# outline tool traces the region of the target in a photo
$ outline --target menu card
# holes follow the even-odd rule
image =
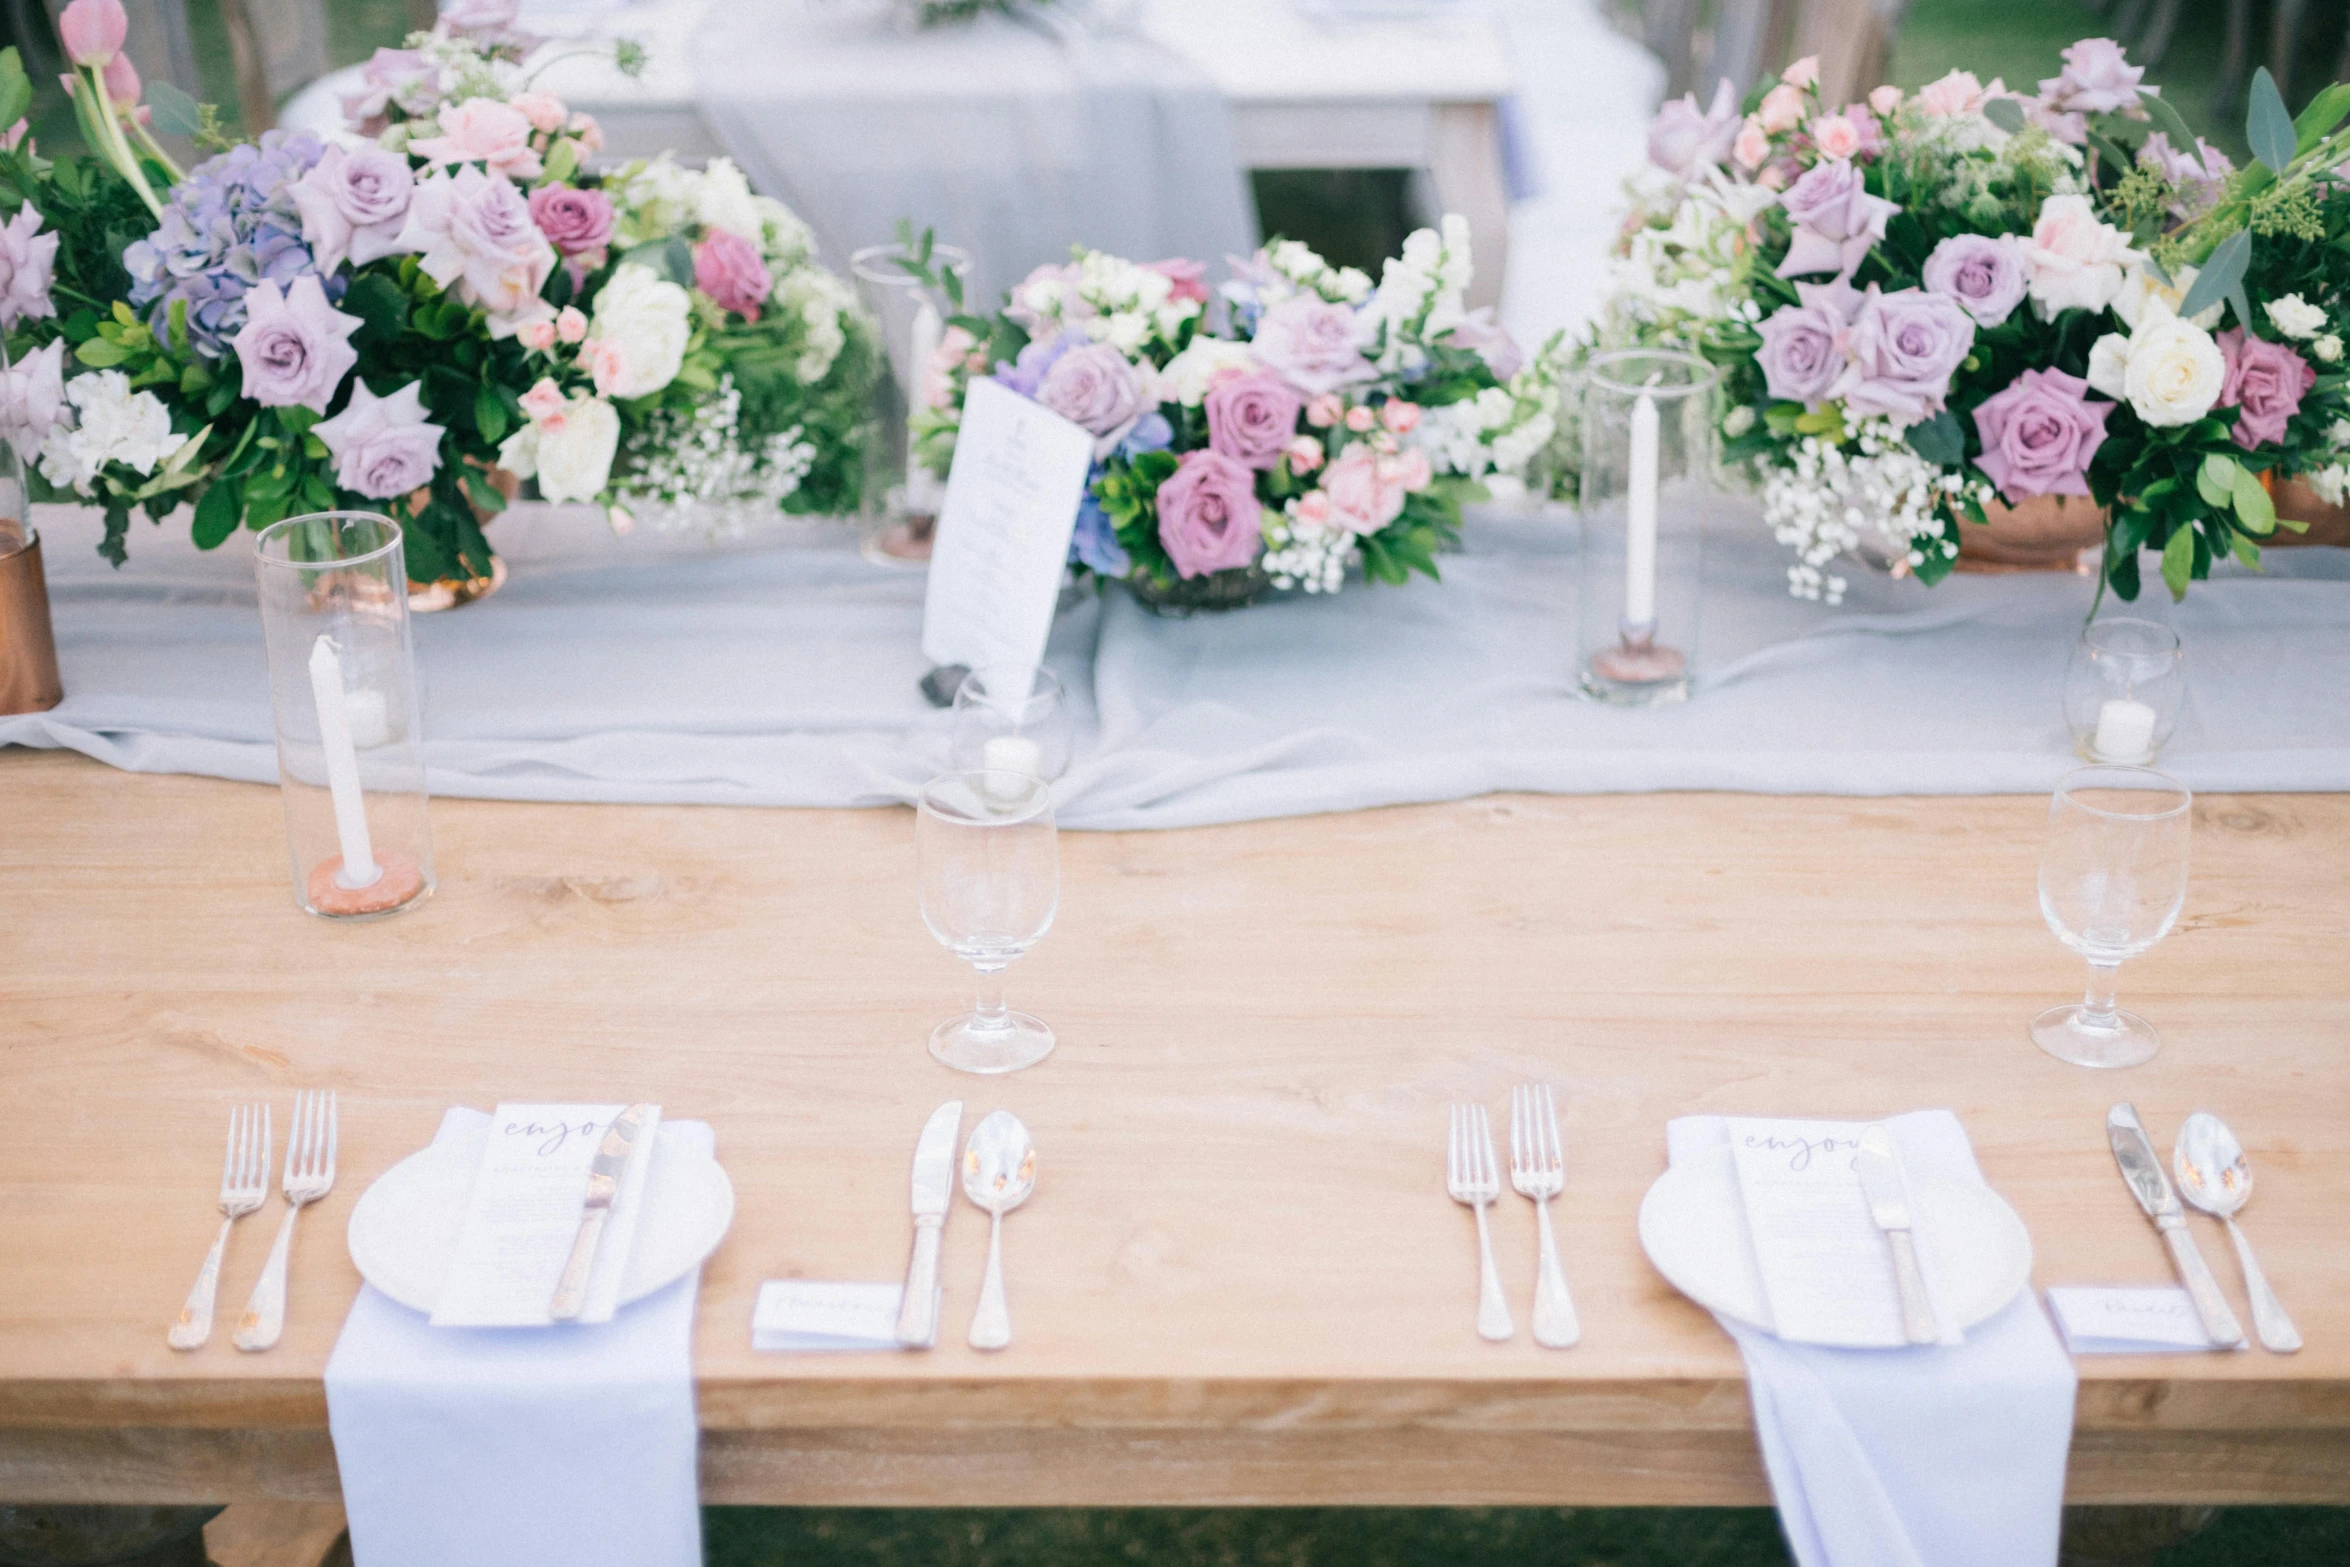
[[[1006,672],[1005,689],[1023,690],[1044,655],[1093,451],[1093,437],[1081,427],[991,380],[979,379],[969,387],[928,572],[921,651],[934,664]]]
[[[2186,1290],[2175,1286],[2142,1287],[2051,1287],[2045,1294],[2070,1352],[2077,1354],[2203,1351],[2219,1348],[2207,1334]]]
[[[456,1251],[430,1320],[435,1327],[535,1326],[551,1324],[550,1303],[583,1221],[590,1168],[609,1126],[628,1106],[621,1104],[499,1104],[492,1116]],[[609,1322],[617,1305],[620,1283],[640,1213],[660,1112],[651,1106],[635,1136],[611,1213],[604,1223],[579,1323]]]
[[[1898,1347],[1907,1343],[1888,1236],[1876,1226],[1853,1165],[1867,1122],[1729,1118],[1727,1126],[1753,1249],[1777,1336],[1786,1341],[1853,1347]]]
[[[754,1306],[752,1345],[756,1351],[834,1351],[895,1350],[913,1347],[900,1344],[895,1333],[903,1294],[902,1284],[792,1280],[763,1281]]]

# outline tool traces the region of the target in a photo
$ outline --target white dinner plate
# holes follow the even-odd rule
[[[1639,1213],[1639,1235],[1647,1256],[1670,1283],[1708,1310],[1766,1331],[1775,1329],[1754,1256],[1732,1150],[1725,1144],[1667,1170],[1646,1193]],[[2032,1258],[2030,1236],[2019,1216],[1988,1186],[1961,1180],[1923,1178],[1913,1173],[1907,1178],[1919,1231],[1931,1234],[1940,1276],[1956,1282],[1952,1298],[1943,1303],[1963,1332],[1997,1313],[2028,1285]]]
[[[429,1314],[434,1308],[454,1255],[488,1132],[487,1118],[478,1129],[444,1137],[393,1166],[373,1183],[352,1208],[346,1243],[353,1260],[366,1281],[402,1305]],[[735,1198],[730,1181],[714,1157],[661,1134],[657,1128],[653,1162],[646,1181],[645,1204],[622,1275],[618,1303],[632,1303],[687,1275],[714,1251],[731,1223]]]

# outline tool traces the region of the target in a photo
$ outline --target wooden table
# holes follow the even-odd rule
[[[2249,1225],[2310,1346],[2303,1354],[2085,1360],[2070,1485],[2075,1501],[2350,1501],[2350,962],[2350,797],[2208,798],[2197,805],[2196,875],[2178,932],[2124,974],[2124,995],[2166,1032],[2156,1064],[2103,1077],[2040,1056],[2023,1022],[2079,978],[2037,917],[2032,880],[2045,806],[2038,799],[1506,798],[1194,831],[1065,837],[1062,923],[1014,973],[1014,996],[1062,1031],[1054,1059],[1002,1083],[950,1075],[920,1045],[963,981],[914,916],[905,814],[435,803],[441,890],[417,914],[356,928],[309,921],[291,904],[275,791],[16,753],[0,756],[0,1103],[0,1500],[158,1502],[335,1496],[320,1372],[357,1282],[338,1233],[357,1193],[462,1102],[648,1096],[712,1124],[741,1199],[734,1231],[706,1270],[697,1349],[707,1497],[776,1503],[1755,1503],[1766,1499],[1739,1362],[1727,1338],[1642,1260],[1632,1224],[1672,1115],[1698,1110],[1862,1115],[1947,1104],[1966,1118],[1986,1172],[2033,1229],[2038,1283],[2164,1281],[2164,1253],[2118,1183],[2101,1132],[2108,1103],[2132,1097],[2163,1144],[2194,1106],[2229,1114],[2260,1169]],[[1006,1230],[1017,1344],[992,1358],[962,1346],[985,1230],[966,1208],[945,1232],[950,1341],[927,1356],[761,1357],[747,1347],[752,1295],[766,1277],[894,1278],[903,1266],[905,1165],[924,1114],[946,1096],[1019,1111],[1040,1140],[1043,1184]],[[163,1333],[206,1246],[227,1105],[312,1084],[341,1092],[343,1181],[298,1239],[290,1331],[279,1351],[171,1353]],[[1588,1336],[1569,1353],[1475,1338],[1473,1225],[1440,1188],[1446,1104],[1540,1074],[1560,1084],[1571,1170],[1560,1238]],[[1503,1272],[1522,1321],[1532,1285],[1533,1215],[1513,1198],[1497,1210]],[[222,1298],[239,1302],[263,1259],[274,1212],[234,1242]],[[2241,1308],[2217,1228],[2196,1229]]]

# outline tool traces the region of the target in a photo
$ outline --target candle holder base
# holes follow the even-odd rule
[[[1619,644],[1594,653],[1583,676],[1580,690],[1589,698],[1614,705],[1644,706],[1685,700],[1689,689],[1686,657],[1679,649],[1658,645],[1648,638],[1628,635]]]
[[[363,919],[393,914],[421,901],[431,890],[417,861],[403,854],[378,855],[380,874],[374,882],[359,888],[345,887],[338,878],[344,863],[340,855],[332,856],[312,868],[305,881],[305,908],[309,912],[328,918]]]

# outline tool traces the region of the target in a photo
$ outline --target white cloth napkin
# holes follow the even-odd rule
[[[1762,1331],[1720,1318],[1745,1360],[1762,1451],[1785,1533],[1800,1567],[2051,1567],[2056,1562],[2076,1376],[2030,1290],[1953,1346],[1851,1350],[1785,1343]],[[1963,1128],[1952,1112],[1934,1109],[1886,1120],[1910,1173],[1983,1182]],[[1668,1124],[1668,1156],[1677,1163],[1726,1141],[1722,1116],[1692,1116]]]
[[[558,1562],[567,1567],[698,1567],[701,1557],[692,1345],[698,1271],[597,1325],[532,1328],[433,1329],[424,1316],[363,1285],[325,1371],[325,1388],[356,1567],[496,1567]],[[655,1150],[714,1146],[707,1123],[663,1122]],[[487,1117],[462,1106],[447,1112],[438,1138]]]

